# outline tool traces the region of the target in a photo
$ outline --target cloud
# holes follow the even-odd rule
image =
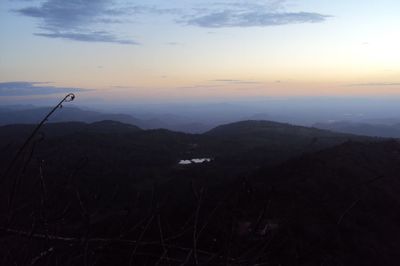
[[[0,82],[0,97],[9,96],[23,96],[46,95],[54,94],[69,93],[73,93],[87,91],[91,91],[88,89],[63,87],[50,86],[48,82]]]
[[[305,23],[317,23],[325,21],[329,16],[316,13],[305,12],[289,13],[272,13],[256,11],[242,12],[238,12],[229,10],[218,12],[213,12],[205,15],[195,16],[186,21],[187,24],[197,26],[211,28],[234,27],[276,26],[281,25]]]
[[[212,82],[214,82],[229,83],[234,84],[261,84],[261,82],[249,80],[245,80],[231,79],[215,79],[217,80],[212,80]]]
[[[44,32],[35,33],[35,35],[44,37],[69,39],[75,41],[98,42],[106,42],[124,44],[139,44],[133,40],[123,39],[119,38],[115,33],[108,32],[104,30],[104,24],[115,24],[124,22],[123,15],[127,14],[128,10],[122,8],[118,8],[111,0],[47,0],[36,6],[31,6],[19,9],[15,11],[21,15],[35,18],[40,21],[39,28]]]
[[[235,27],[261,27],[305,23],[316,23],[323,22],[331,16],[313,12],[289,12],[285,10],[284,3],[287,1],[277,1],[270,0],[263,3],[236,2],[226,3],[216,3],[210,8],[197,9],[197,13],[185,16],[178,22],[188,25],[210,28]]]
[[[370,83],[365,83],[351,84],[348,86],[363,87],[369,87],[386,86],[400,86],[400,83],[396,83],[382,82],[372,82]]]
[[[164,8],[155,6],[137,5],[126,5],[123,9],[125,13],[130,15],[134,14],[138,15],[143,14],[166,15],[178,15],[183,13],[184,11],[180,8]]]
[[[176,42],[167,42],[166,45],[173,46],[178,46],[182,45],[182,43]]]
[[[36,19],[40,30],[34,35],[50,38],[58,38],[88,42],[102,42],[122,44],[137,45],[138,42],[129,38],[120,38],[121,34],[116,31],[119,27],[113,27],[113,31],[107,30],[108,26],[122,24],[137,22],[143,23],[146,18],[157,18],[161,16],[170,16],[174,22],[187,26],[195,26],[209,28],[271,26],[304,23],[316,23],[326,21],[330,16],[313,12],[289,12],[285,10],[285,0],[271,0],[255,1],[225,0],[225,2],[212,2],[206,5],[197,3],[183,3],[175,4],[168,2],[162,2],[157,6],[149,4],[137,4],[124,0],[43,0],[39,1],[26,2],[28,6],[14,10],[18,14]]]
[[[123,44],[136,45],[140,44],[139,43],[132,40],[124,39],[120,39],[113,35],[103,31],[96,31],[98,32],[76,33],[71,32],[69,33],[56,32],[48,33],[34,33],[34,35],[39,36],[51,38],[56,38],[67,39],[76,41],[91,42],[103,42]]]
[[[102,16],[105,11],[107,4],[104,0],[94,1],[85,1],[73,0],[69,1],[57,0],[48,0],[36,7],[28,7],[17,10],[17,12],[23,15],[42,19],[47,28],[62,29],[78,28],[83,25],[91,23],[96,19]]]

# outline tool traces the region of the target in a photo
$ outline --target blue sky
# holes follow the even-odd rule
[[[66,89],[72,88],[85,99],[100,98],[116,101],[128,101],[133,98],[158,101],[171,100],[256,97],[265,96],[320,96],[391,95],[400,93],[400,39],[398,32],[400,25],[400,2],[392,0],[374,1],[370,0],[362,1],[357,0],[321,1],[304,0],[292,1],[267,0],[261,1],[172,1],[50,0],[3,0],[0,4],[0,100],[7,101],[57,96]]]

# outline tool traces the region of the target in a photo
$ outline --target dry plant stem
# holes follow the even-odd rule
[[[195,265],[197,265],[199,264],[198,259],[197,248],[198,234],[197,229],[198,231],[198,223],[199,215],[201,207],[204,189],[202,188],[200,191],[198,198],[198,202],[195,216],[193,232],[193,258],[194,256]]]
[[[183,266],[187,265],[192,255],[193,250],[191,250],[188,252],[188,256],[187,254],[185,261],[180,265]]]
[[[162,245],[163,249],[163,253],[159,260],[157,261],[156,265],[158,265],[162,262],[164,258],[167,260],[168,264],[170,264],[170,263],[167,256],[168,252],[168,251],[165,245],[163,233],[162,228],[161,222],[161,218],[159,214],[157,219],[158,225],[160,236],[160,244]]]
[[[75,237],[70,237],[58,235],[47,235],[40,233],[33,233],[22,230],[2,227],[0,227],[0,231],[11,234],[29,238],[40,239],[44,240],[65,242],[69,244],[81,244],[83,239]],[[159,246],[159,241],[148,242],[137,240],[120,239],[100,238],[88,238],[87,242],[96,244],[97,243],[110,243],[140,246],[152,245]],[[170,249],[175,249],[187,252],[191,251],[193,249],[175,245],[165,244],[166,247]],[[208,256],[213,256],[216,254],[203,250],[197,249],[198,253]]]
[[[145,228],[142,231],[139,237],[139,239],[136,244],[133,250],[130,258],[129,265],[134,265],[134,261],[136,252],[139,246],[139,244],[143,238],[147,230],[151,224],[154,218],[154,215],[152,215],[146,224]]]
[[[220,201],[212,211],[209,215],[207,219],[204,223],[202,227],[199,231],[197,235],[197,240],[200,237],[203,232],[207,227],[214,216],[218,208],[219,209],[222,205],[222,201]]]
[[[75,99],[75,95],[71,93],[65,96],[51,111],[47,114],[35,128],[30,135],[25,141],[16,154],[13,158],[1,179],[1,181],[2,181],[7,177],[11,170],[14,166],[23,152],[38,132],[41,128],[48,120],[57,109],[61,107],[64,102],[70,102],[74,100]]]
[[[353,202],[350,204],[350,206],[342,213],[337,222],[337,225],[341,225],[340,224],[345,216],[352,210],[350,209],[353,209],[360,200],[360,198],[357,199]]]

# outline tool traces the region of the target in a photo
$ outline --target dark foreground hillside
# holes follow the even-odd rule
[[[302,265],[366,265],[398,265],[400,261],[400,254],[396,251],[400,244],[400,180],[400,144],[396,141],[388,141],[380,143],[370,143],[348,142],[340,146],[292,160],[272,169],[263,169],[254,175],[253,186],[267,188],[270,200],[269,215],[276,218],[286,230],[280,232],[280,239],[288,239],[282,242],[282,249],[277,257],[280,263],[282,258],[286,258],[287,265],[294,265],[298,263]]]
[[[400,241],[400,216],[397,210],[400,200],[400,144],[396,141],[380,140],[270,122],[248,121],[223,126],[202,135],[193,135],[161,130],[145,130],[110,121],[91,124],[78,123],[48,124],[7,175],[2,174],[0,193],[0,259],[3,265],[399,265],[400,258],[396,251]],[[10,126],[0,128],[0,166],[4,173],[30,126]],[[179,165],[180,159],[210,158],[212,162],[184,165]]]

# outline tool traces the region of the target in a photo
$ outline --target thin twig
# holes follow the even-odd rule
[[[345,216],[348,214],[346,213],[349,213],[351,209],[355,207],[355,206],[360,200],[360,198],[357,199],[342,213],[337,222],[337,225],[341,225],[340,224]]]
[[[41,239],[45,240],[65,242],[69,244],[82,244],[82,239],[80,238],[63,236],[59,235],[47,235],[40,233],[33,233],[22,230],[14,229],[10,228],[0,227],[1,231],[11,234],[29,238]],[[121,239],[109,238],[89,238],[86,242],[93,243],[99,243],[97,244],[106,243],[111,243],[127,245],[142,246],[158,246],[160,245],[159,241],[153,241],[149,242],[138,240]],[[170,249],[175,249],[187,252],[192,250],[192,248],[188,248],[180,246],[168,244],[165,244],[166,247]],[[198,253],[208,256],[214,256],[214,253],[199,249],[196,249]]]
[[[197,265],[199,264],[197,251],[198,231],[197,233],[199,216],[202,201],[203,193],[203,187],[200,191],[200,194],[198,198],[198,202],[195,216],[193,232],[193,255],[195,263],[195,265]]]
[[[156,264],[157,265],[159,265],[164,258],[169,258],[167,257],[168,251],[165,245],[163,233],[161,223],[161,219],[159,214],[158,217],[158,225],[160,236],[160,244],[162,245],[163,249],[163,253],[162,255]]]
[[[146,224],[145,228],[143,229],[135,246],[131,254],[130,258],[129,265],[135,265],[133,264],[136,252],[139,246],[139,244],[143,238],[148,228],[152,222],[154,218],[154,215],[152,215]]]
[[[57,109],[61,107],[64,102],[70,102],[74,100],[75,99],[75,95],[73,93],[69,93],[47,114],[35,128],[30,135],[19,149],[8,166],[1,179],[0,178],[0,183],[7,177],[9,173],[16,163],[23,152],[40,129],[48,120]]]

